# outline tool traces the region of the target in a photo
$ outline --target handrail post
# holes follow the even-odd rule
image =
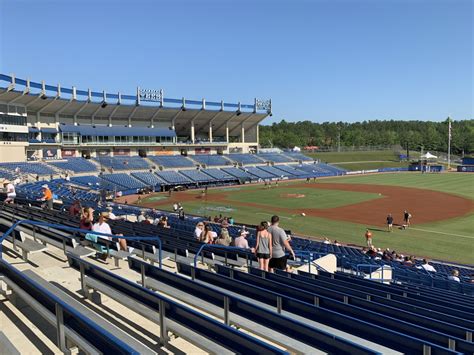
[[[61,305],[55,302],[56,327],[57,335],[57,343],[58,347],[61,351],[65,353],[67,352],[66,345],[66,339],[64,323],[64,318],[63,309]]]

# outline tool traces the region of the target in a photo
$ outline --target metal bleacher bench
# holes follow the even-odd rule
[[[64,301],[70,306],[82,314],[108,332],[125,342],[135,350],[141,354],[156,354],[158,353],[148,347],[100,316],[92,310],[55,286],[42,278],[32,271],[30,270],[22,272],[28,277],[36,282],[48,291]]]
[[[27,237],[27,233],[21,231],[18,233],[14,233],[14,236],[7,237],[8,241],[12,242],[14,251],[21,249],[22,257],[23,260],[28,261],[28,255],[42,252],[48,250],[47,246],[41,243],[39,243],[34,240]]]

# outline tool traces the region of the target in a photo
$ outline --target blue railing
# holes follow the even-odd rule
[[[360,274],[364,274],[366,273],[360,269],[363,268],[368,268],[370,274],[374,271],[381,269],[382,277],[381,279],[373,279],[371,275],[370,275],[370,280],[374,280],[383,282],[388,281],[392,281],[392,279],[385,279],[384,276],[384,271],[386,266],[388,266],[389,265],[369,264],[357,264],[356,267],[357,276],[360,276]]]
[[[14,223],[0,238],[0,259],[3,259],[2,251],[3,247],[3,243],[4,239],[8,237],[15,229],[18,225],[29,225],[42,227],[46,227],[73,232],[90,233],[96,235],[115,238],[119,238],[127,240],[136,241],[154,241],[158,242],[159,252],[159,267],[162,268],[162,242],[159,237],[125,236],[119,236],[105,233],[95,232],[67,226],[31,220],[21,220]],[[103,240],[106,242],[108,240]]]

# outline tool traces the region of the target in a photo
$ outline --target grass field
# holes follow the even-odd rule
[[[287,187],[296,182],[285,182],[276,189],[266,191],[260,184],[227,189],[229,202],[212,201],[212,194],[222,193],[223,189],[209,189],[207,201],[197,200],[183,203],[187,213],[201,215],[216,215],[221,214],[234,217],[239,223],[256,224],[263,220],[268,220],[275,211],[279,213],[284,227],[290,229],[295,233],[318,237],[327,237],[333,240],[360,245],[364,244],[365,227],[374,229],[374,243],[377,247],[390,248],[406,254],[411,253],[415,255],[456,262],[474,264],[474,214],[442,221],[417,225],[407,230],[396,230],[392,233],[385,232],[383,224],[365,225],[316,217],[304,216],[278,211],[278,207],[293,208],[298,204],[303,209],[309,199],[318,199],[318,208],[322,208],[320,194],[335,201],[328,201],[324,208],[329,208],[358,202],[379,197],[371,194],[331,190],[317,190],[309,191]],[[422,188],[454,194],[474,200],[474,179],[472,174],[435,174],[396,173],[360,176],[352,176],[317,180],[322,182],[341,183],[374,184]],[[306,199],[283,199],[279,197],[289,193],[298,193],[308,195]],[[247,206],[243,207],[239,202],[265,204],[267,208]],[[199,191],[194,190],[186,193],[198,196]],[[166,204],[158,208],[171,209],[170,205]]]
[[[328,162],[348,170],[354,171],[359,170],[367,170],[388,167],[407,167],[408,163],[405,161],[400,162],[399,157],[397,152],[390,150],[383,150],[379,151],[364,151],[342,152],[329,152],[307,153],[305,154],[313,158],[319,159],[323,162]],[[413,159],[419,156],[419,152],[410,152],[410,158]]]

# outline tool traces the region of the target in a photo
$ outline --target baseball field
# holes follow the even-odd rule
[[[321,179],[307,183],[303,181],[280,182],[278,186],[267,188],[262,184],[208,189],[206,195],[200,189],[174,193],[169,197],[165,194],[155,194],[141,201],[143,206],[169,210],[175,201],[183,203],[186,213],[212,217],[216,215],[231,216],[239,223],[256,224],[263,220],[269,220],[272,214],[279,214],[283,228],[292,230],[295,234],[311,236],[319,239],[325,237],[346,244],[364,245],[365,228],[371,229],[374,235],[374,245],[383,248],[389,248],[398,252],[437,259],[463,263],[474,264],[474,177],[470,174],[453,173],[433,174],[405,173],[392,173],[358,176],[349,176]],[[403,210],[407,210],[413,215],[411,228],[401,229]],[[389,212],[394,216],[395,227],[393,232],[386,231],[386,217]]]

